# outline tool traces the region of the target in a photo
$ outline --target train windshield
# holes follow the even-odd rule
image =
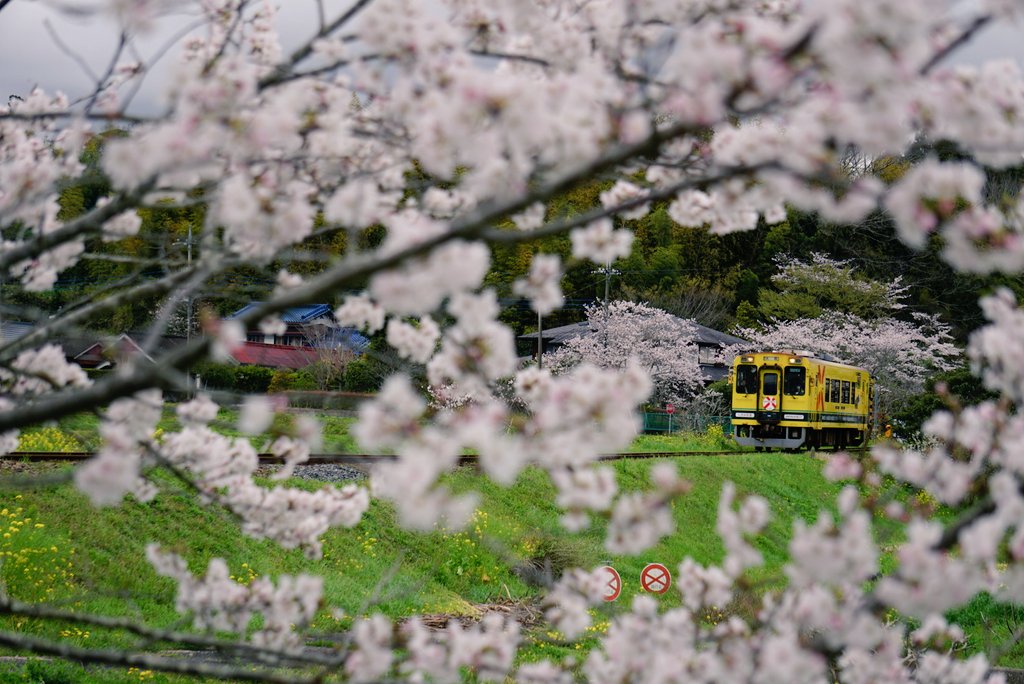
[[[742,394],[753,394],[757,392],[757,366],[747,364],[737,366],[735,392]]]
[[[802,396],[805,394],[806,380],[806,372],[805,368],[799,367],[787,367],[785,370],[783,383],[784,389],[784,394],[794,396]]]
[[[778,373],[773,372],[763,374],[763,385],[762,387],[764,395],[778,395]]]

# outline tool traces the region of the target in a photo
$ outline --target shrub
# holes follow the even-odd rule
[[[346,391],[357,392],[376,392],[380,387],[380,378],[374,367],[374,362],[362,357],[349,363],[345,371],[343,379],[343,387]]]
[[[82,444],[74,437],[55,427],[45,427],[40,429],[21,433],[19,436],[18,451],[59,452],[74,452],[83,450]]]
[[[234,389],[235,379],[234,367],[210,362],[195,364],[192,369],[193,374],[199,376],[202,382],[210,388],[228,390]]]
[[[291,390],[294,379],[294,373],[291,371],[281,369],[274,371],[267,390],[268,393],[278,393]]]
[[[235,370],[235,389],[241,392],[252,393],[266,393],[273,377],[275,371],[273,369],[260,366],[238,366]]]
[[[319,389],[318,383],[312,372],[307,368],[293,372],[291,389],[299,391],[314,391]]]

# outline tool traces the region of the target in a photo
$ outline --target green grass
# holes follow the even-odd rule
[[[22,451],[92,451],[102,446],[98,430],[99,418],[94,414],[78,414],[60,420],[56,425],[42,426],[24,431]],[[734,441],[719,428],[713,427],[705,434],[681,432],[670,434],[639,434],[626,452],[659,452],[729,450],[737,448]],[[330,453],[356,453],[361,451],[350,431],[355,419],[350,417],[317,414],[324,435],[324,451]],[[239,412],[229,408],[222,408],[211,427],[219,433],[230,436],[240,436],[236,426]],[[159,431],[167,432],[181,429],[172,406],[166,406],[157,427]],[[296,414],[278,414],[272,429],[285,432]],[[269,432],[253,438],[253,443],[259,450],[273,435]]]
[[[99,418],[94,414],[77,414],[62,419],[56,424],[29,429],[24,432],[22,451],[94,451],[102,445],[99,433]],[[315,414],[322,428],[325,451],[339,453],[355,453],[358,449],[355,440],[349,432],[355,418],[324,414]],[[228,408],[222,408],[211,428],[219,433],[229,436],[241,436],[237,429],[238,411]],[[259,451],[274,437],[273,431],[286,432],[293,418],[301,413],[277,414],[271,431],[252,438],[252,443]],[[180,430],[181,426],[176,416],[174,406],[166,406],[157,427],[158,431],[167,432]]]
[[[477,614],[477,603],[537,598],[541,590],[521,579],[523,566],[562,568],[612,563],[622,574],[625,589],[618,602],[601,608],[604,618],[625,610],[638,590],[639,572],[648,561],[662,562],[672,570],[687,554],[704,564],[720,561],[724,550],[713,531],[719,494],[724,480],[734,480],[740,493],[760,493],[770,500],[775,518],[758,544],[768,563],[762,576],[778,580],[793,516],[813,519],[820,508],[829,508],[837,487],[822,480],[819,461],[805,455],[749,455],[725,459],[699,456],[674,459],[683,477],[693,482],[693,490],[673,507],[678,531],[640,558],[611,556],[603,547],[605,524],[599,521],[583,533],[571,535],[560,529],[552,484],[542,472],[531,468],[507,489],[484,480],[474,471],[464,467],[446,478],[455,491],[477,490],[483,496],[477,513],[466,532],[418,534],[399,529],[392,506],[375,500],[360,526],[352,530],[333,529],[324,537],[325,557],[315,561],[266,541],[246,538],[223,510],[198,506],[169,479],[162,481],[165,491],[150,503],[127,502],[119,508],[94,509],[70,486],[0,495],[1,522],[10,537],[0,537],[4,563],[0,571],[11,595],[24,600],[52,600],[75,610],[140,619],[159,627],[181,626],[174,608],[175,583],[156,575],[142,554],[150,540],[186,557],[193,572],[202,573],[211,557],[223,557],[236,578],[309,572],[324,576],[326,604],[343,609],[348,617],[338,623],[325,612],[313,628],[326,634],[350,627],[353,617],[377,610],[395,619],[416,613]],[[136,643],[124,633],[49,624],[26,618],[0,618],[0,627],[94,647],[132,647]],[[622,490],[647,488],[650,460],[614,462]],[[526,657],[559,654],[561,648],[538,639]],[[677,593],[671,591],[658,599],[666,607],[680,604]],[[365,602],[369,595],[379,594],[379,602],[368,611]],[[293,486],[316,487],[315,483],[292,481]]]
[[[821,477],[821,461],[806,454],[746,454],[726,457],[690,456],[671,459],[692,489],[672,506],[677,531],[638,557],[614,556],[603,548],[606,525],[601,519],[580,534],[568,534],[559,526],[554,489],[545,474],[535,468],[525,471],[512,486],[502,487],[483,479],[471,468],[461,468],[446,477],[446,484],[457,492],[479,491],[481,501],[471,525],[464,532],[419,534],[399,529],[393,507],[375,500],[360,525],[352,530],[334,529],[324,536],[324,558],[310,561],[300,552],[243,536],[230,516],[215,507],[201,507],[170,478],[161,481],[164,491],[150,504],[128,501],[120,508],[94,509],[70,486],[17,493],[0,491],[0,574],[12,596],[29,601],[48,600],[71,609],[135,618],[160,627],[182,627],[174,606],[175,583],[157,576],[142,555],[151,540],[185,557],[194,573],[203,573],[211,557],[224,557],[233,575],[240,579],[306,572],[324,576],[325,603],[342,609],[347,617],[338,622],[325,611],[313,626],[325,636],[348,628],[356,617],[376,610],[396,619],[416,613],[477,615],[477,605],[512,599],[530,601],[541,594],[522,569],[551,567],[556,574],[566,567],[592,567],[609,562],[623,575],[623,593],[617,602],[598,607],[595,631],[580,646],[584,652],[612,616],[626,611],[639,589],[639,573],[648,562],[661,562],[672,570],[688,555],[704,565],[722,561],[724,550],[714,530],[719,497],[725,480],[734,482],[739,496],[758,493],[769,501],[773,520],[755,543],[766,563],[751,575],[760,591],[781,586],[793,519],[813,521],[821,510],[832,510],[839,487]],[[133,647],[138,644],[125,633],[48,624],[25,618],[0,618],[0,628],[37,634],[90,647]],[[994,615],[1005,624],[1018,622],[1004,607],[974,602],[959,616],[974,650],[985,646],[979,626]],[[621,490],[647,489],[652,460],[611,461]],[[582,652],[553,642],[543,634],[530,633],[524,658],[559,657]],[[758,607],[750,600],[706,617],[716,623],[731,614],[749,616]],[[878,541],[884,545],[902,534],[897,525],[882,523]],[[679,606],[679,594],[673,590],[657,598],[664,608]],[[1017,664],[1020,648],[1007,654],[1003,664]],[[139,681],[139,673],[122,677],[95,681]],[[315,489],[318,484],[294,479],[289,485]],[[186,681],[157,674],[155,681]],[[371,608],[365,604],[371,594],[379,597]]]

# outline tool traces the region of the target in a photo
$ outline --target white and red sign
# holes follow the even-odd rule
[[[674,404],[670,403],[666,404],[666,409],[665,409],[668,414],[672,414],[675,412],[675,408]]]
[[[598,570],[604,573],[603,578],[607,580],[603,587],[603,601],[608,602],[615,601],[621,593],[622,589],[622,582],[620,574],[613,568],[609,566],[601,566]]]
[[[663,565],[659,563],[652,563],[647,565],[641,573],[640,579],[643,590],[653,593],[660,594],[665,593],[671,585],[671,576],[668,569]]]
[[[775,396],[764,396],[762,404],[764,410],[775,410],[777,407],[777,402]]]

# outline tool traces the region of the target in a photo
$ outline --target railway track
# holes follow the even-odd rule
[[[649,459],[696,456],[717,456],[721,457],[754,454],[752,450],[730,450],[726,451],[686,451],[664,452],[625,452],[599,455],[598,460],[605,461],[636,459]],[[313,454],[302,465],[336,464],[341,465],[371,465],[395,460],[397,456],[381,454]],[[19,462],[76,462],[86,460],[94,456],[96,452],[13,452],[1,457],[0,461]],[[259,458],[261,464],[271,465],[284,463],[283,459],[272,454],[260,453]],[[478,459],[477,455],[462,455],[459,462],[464,465],[472,465],[477,463]],[[848,452],[857,452],[863,449],[847,449]],[[765,452],[764,456],[769,456],[776,452]]]

